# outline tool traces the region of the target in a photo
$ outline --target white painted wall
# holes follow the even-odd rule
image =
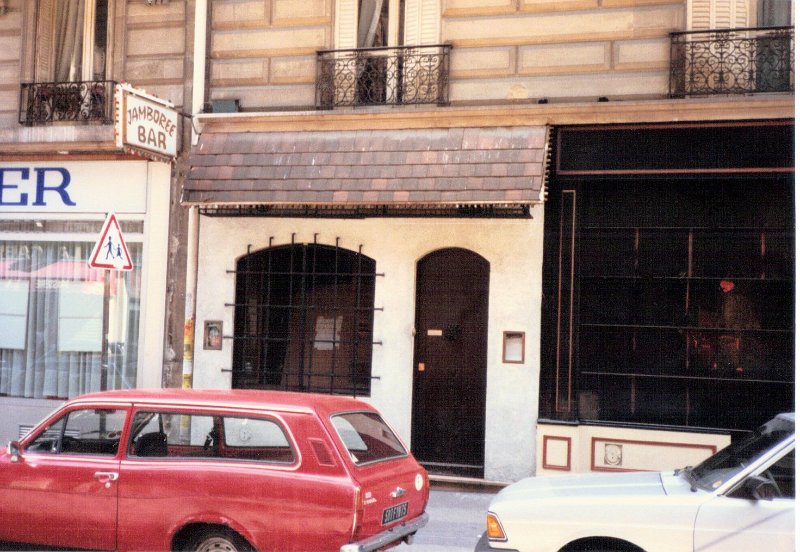
[[[316,243],[334,245],[338,237],[340,247],[361,252],[376,260],[376,282],[375,313],[373,339],[383,343],[373,348],[373,380],[371,397],[365,399],[380,409],[406,442],[410,441],[416,278],[416,262],[427,254],[440,248],[457,247],[468,249],[486,258],[490,264],[490,286],[487,364],[486,480],[511,481],[535,472],[536,422],[538,407],[543,210],[542,206],[533,207],[531,220],[458,219],[375,219],[351,220],[201,217],[198,268],[195,347],[193,383],[196,388],[230,388],[233,341],[226,339],[220,352],[201,349],[204,320],[224,320],[224,335],[232,334],[234,309],[224,305],[235,302],[235,261],[247,252],[269,247],[270,237],[274,246],[291,243],[293,232],[295,243]],[[502,334],[511,330],[525,332],[525,364],[502,364]]]

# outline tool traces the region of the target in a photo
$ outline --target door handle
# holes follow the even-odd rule
[[[115,481],[119,478],[119,474],[116,472],[94,472],[94,478],[104,483],[105,488],[111,488],[111,482]]]

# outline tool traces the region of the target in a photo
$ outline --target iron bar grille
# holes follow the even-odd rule
[[[794,88],[793,66],[794,32],[792,27],[771,27],[681,32],[671,33],[670,98],[697,95],[737,94],[776,92],[792,92]]]
[[[369,395],[371,386],[375,273],[375,261],[359,252],[332,246],[313,244],[294,244],[274,247],[244,255],[236,264],[236,303],[226,305],[234,308],[233,361],[233,388],[277,389],[335,394]]]
[[[432,104],[445,105],[448,101],[450,45],[431,45],[318,51],[317,58],[316,106],[320,109],[348,106]]]
[[[22,83],[20,90],[20,104],[19,123],[30,126],[42,125],[59,122],[113,124],[115,81],[76,81],[67,82]]]

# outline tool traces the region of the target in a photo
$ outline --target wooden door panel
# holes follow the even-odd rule
[[[489,264],[484,258],[466,250],[453,248],[437,251],[419,261],[417,275],[417,298],[412,435],[412,447],[416,456],[432,470],[482,476],[484,443]]]

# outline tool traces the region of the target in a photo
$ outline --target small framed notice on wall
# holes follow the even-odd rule
[[[525,357],[525,333],[517,331],[503,331],[503,363],[524,363]]]
[[[222,350],[222,328],[223,326],[222,321],[205,321],[204,326],[203,348],[206,350]]]

